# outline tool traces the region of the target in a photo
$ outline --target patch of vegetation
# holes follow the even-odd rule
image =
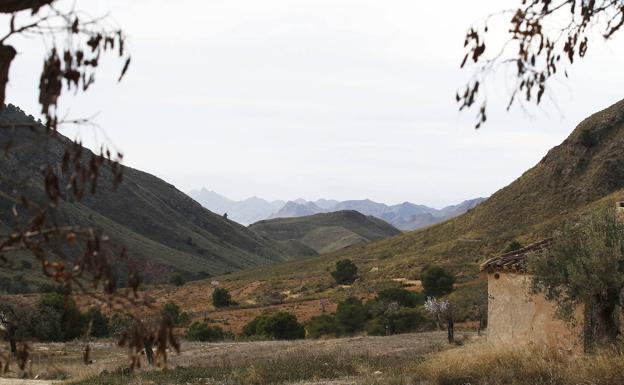
[[[230,293],[227,289],[218,287],[213,290],[212,297],[212,301],[213,305],[217,308],[221,308],[231,306],[236,304],[232,299]]]
[[[344,329],[345,333],[353,333],[362,329],[367,319],[367,313],[361,300],[354,297],[350,297],[338,304],[336,312],[336,317]]]
[[[182,275],[178,273],[174,273],[169,279],[169,283],[177,287],[183,286],[186,282]]]
[[[444,269],[442,267],[433,265],[435,266],[429,266],[425,268],[421,275],[421,279],[424,291],[426,296],[437,297],[445,295],[452,292],[455,281],[455,277]]]
[[[190,341],[211,342],[222,341],[227,337],[231,337],[231,335],[218,326],[211,326],[204,322],[194,322],[189,328],[186,334],[186,339]]]
[[[307,337],[312,338],[318,338],[326,336],[333,337],[338,337],[344,333],[343,327],[335,315],[331,314],[323,314],[318,316],[312,317],[305,326],[307,333]]]
[[[270,339],[283,340],[290,340],[301,339],[305,337],[305,329],[303,325],[299,323],[297,319],[293,314],[283,311],[278,311],[280,312],[264,314],[256,317],[243,327],[243,335],[248,337],[257,336]]]
[[[337,284],[350,284],[354,282],[358,277],[358,269],[356,265],[352,261],[348,259],[344,259],[336,262],[335,271],[332,271],[331,274]]]
[[[424,304],[425,300],[424,294],[420,292],[415,292],[406,290],[402,288],[390,288],[378,292],[377,297],[377,301],[382,301],[387,303],[396,302],[400,306],[413,308],[418,306]]]

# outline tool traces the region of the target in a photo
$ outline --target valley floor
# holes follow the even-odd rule
[[[445,332],[431,332],[378,337],[359,337],[319,340],[275,341],[208,343],[183,342],[181,354],[170,353],[168,365],[171,373],[189,368],[201,368],[211,373],[226,370],[259,370],[292,361],[292,366],[298,373],[288,373],[289,367],[274,370],[284,371],[285,379],[292,377],[292,383],[325,384],[329,382],[316,382],[317,365],[321,366],[321,373],[325,370],[329,371],[329,377],[337,379],[336,384],[351,383],[350,378],[363,374],[381,373],[388,362],[398,362],[404,360],[418,360],[424,355],[447,348]],[[86,366],[82,364],[83,344],[75,342],[64,344],[33,344],[32,352],[31,378],[78,380],[81,384],[154,383],[179,383],[171,379],[154,382],[153,376],[160,376],[153,369],[148,367],[143,356],[141,375],[128,377],[128,373],[121,375],[126,379],[118,383],[113,379],[129,365],[127,350],[119,347],[113,341],[91,343],[93,364]],[[19,380],[2,379],[1,385],[20,384]],[[472,338],[473,334],[464,334],[460,338]],[[312,374],[307,379],[306,370]],[[345,378],[339,378],[343,370]],[[35,384],[49,384],[43,381]],[[150,377],[149,381],[142,376]],[[191,382],[196,383],[212,383],[208,382]]]

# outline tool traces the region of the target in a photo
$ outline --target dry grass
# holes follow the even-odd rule
[[[495,385],[570,385],[574,384],[595,385],[624,385],[624,356],[616,352],[608,351],[592,355],[573,355],[537,347],[494,347],[485,343],[478,343],[440,353],[433,356],[417,367],[411,377],[411,381],[404,384],[425,382],[434,385],[462,385],[466,384]]]

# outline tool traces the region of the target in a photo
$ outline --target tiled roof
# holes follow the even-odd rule
[[[551,243],[553,239],[546,239],[527,246],[518,250],[509,252],[496,257],[490,258],[481,265],[481,271],[491,272],[500,271],[521,272],[526,270],[526,258],[531,253],[540,251],[548,247]]]

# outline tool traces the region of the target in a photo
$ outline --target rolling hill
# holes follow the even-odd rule
[[[303,255],[313,255],[337,251],[353,245],[362,244],[400,234],[401,232],[389,224],[373,216],[366,216],[356,211],[340,211],[290,218],[280,218],[260,221],[249,226],[251,230],[265,237],[282,243],[287,242],[293,245],[299,243],[310,249],[313,252]],[[300,250],[305,251],[304,246]]]
[[[221,274],[241,269],[288,260],[288,253],[276,243],[261,236],[241,225],[209,211],[170,184],[150,174],[124,166],[124,181],[117,190],[113,192],[110,169],[103,169],[96,195],[87,195],[80,203],[62,199],[56,211],[57,218],[68,224],[79,225],[93,225],[111,237],[114,242],[127,246],[132,257],[142,263],[145,274],[153,279],[166,279],[170,272],[177,271],[189,277]],[[22,181],[33,199],[43,196],[43,187],[40,169],[47,161],[59,163],[68,139],[59,134],[52,136],[44,133],[44,127],[34,130],[22,128],[10,128],[12,123],[35,122],[18,108],[9,105],[0,114],[0,147],[4,148],[11,142],[11,151],[4,153],[0,168],[0,229],[13,222],[11,207],[13,203],[12,181]],[[85,149],[84,156],[90,156],[91,152]]]
[[[337,259],[351,258],[360,268],[362,280],[354,290],[367,292],[379,284],[394,279],[419,279],[423,267],[432,263],[443,265],[456,274],[460,285],[474,285],[480,262],[499,253],[513,240],[526,244],[550,235],[566,220],[573,220],[582,215],[602,207],[609,207],[624,198],[624,100],[583,120],[564,142],[550,150],[540,162],[509,185],[498,191],[487,200],[460,216],[430,227],[324,255],[276,265],[268,269],[260,268],[234,274],[224,278],[235,284],[260,280],[269,286],[304,280],[308,289],[322,287],[331,292],[331,281],[326,272]],[[318,289],[316,291],[300,292],[301,296],[318,296]]]

